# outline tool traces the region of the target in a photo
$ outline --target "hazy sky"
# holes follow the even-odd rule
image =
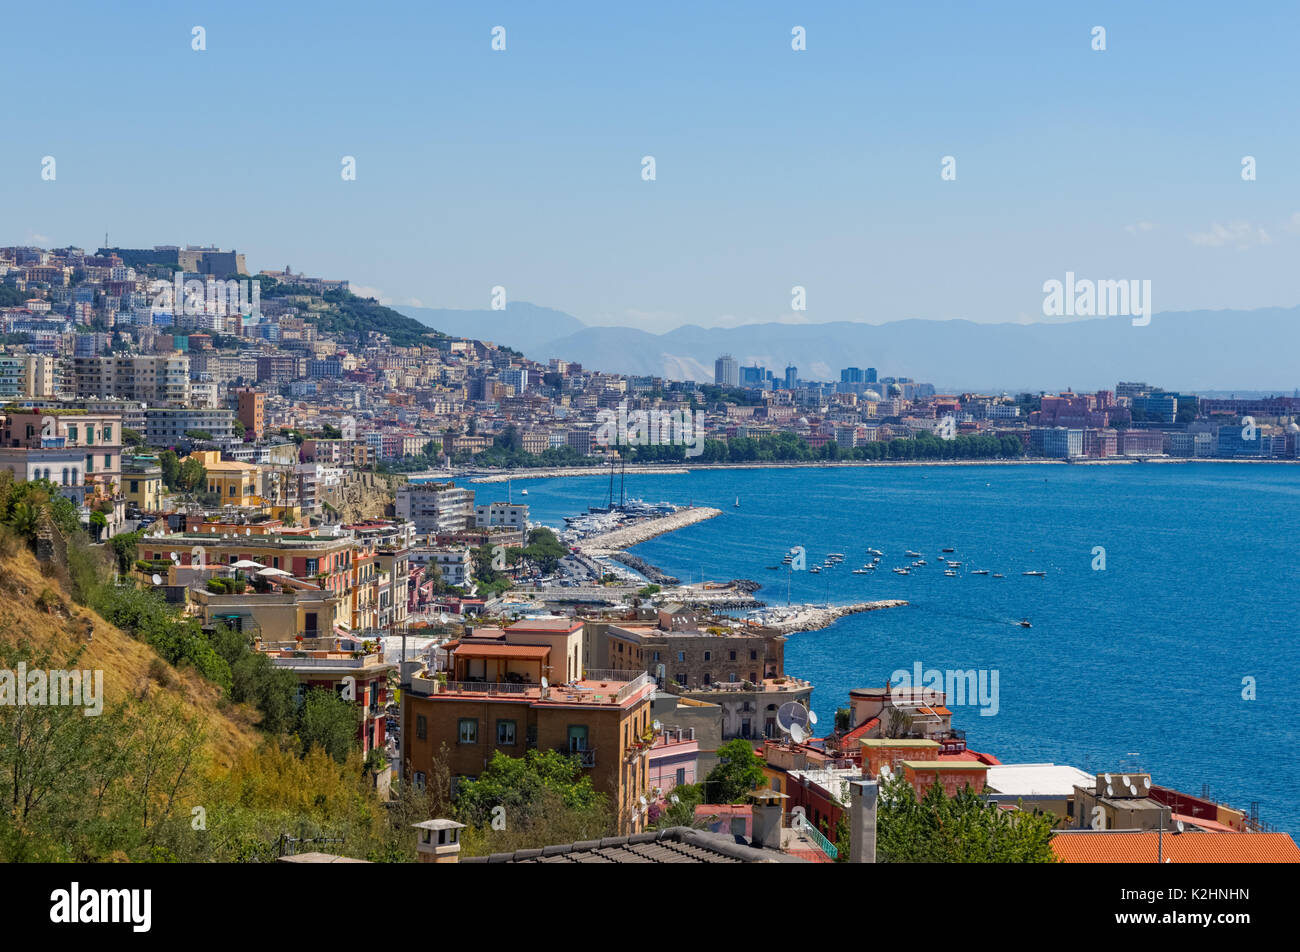
[[[1298,6],[1288,3],[622,3],[223,3],[10,4],[0,30],[0,74],[5,90],[5,148],[0,151],[0,243],[99,246],[106,230],[114,246],[209,243],[245,252],[252,269],[284,267],[349,280],[396,303],[485,308],[496,284],[510,296],[568,311],[586,322],[664,330],[683,324],[961,317],[982,321],[1042,320],[1043,282],[1052,278],[1151,279],[1155,311],[1297,304],[1294,265],[1300,246],[1300,124],[1296,118]],[[807,288],[807,312],[791,311],[792,286]],[[1244,155],[1256,157],[1258,181],[1241,180]],[[56,158],[56,181],[40,180],[42,156]],[[941,159],[955,156],[957,180],[941,181]],[[342,156],[356,157],[356,181],[341,179]],[[506,51],[492,51],[492,27],[506,27]],[[805,27],[807,50],[791,50],[792,27]],[[206,51],[191,49],[193,26],[206,28]],[[657,180],[641,179],[644,155],[655,157]],[[1106,27],[1106,51],[1091,49],[1096,25]]]

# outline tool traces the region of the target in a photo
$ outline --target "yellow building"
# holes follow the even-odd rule
[[[195,451],[191,455],[204,465],[207,472],[207,491],[218,495],[222,505],[253,506],[260,504],[261,500],[257,493],[258,476],[261,468],[254,464],[223,460],[219,451]]]
[[[150,456],[122,457],[121,488],[129,504],[133,505],[141,513],[161,511],[162,507],[163,487],[161,468],[156,457]]]

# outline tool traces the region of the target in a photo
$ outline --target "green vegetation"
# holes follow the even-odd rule
[[[755,788],[763,784],[766,778],[763,768],[763,760],[756,755],[750,742],[738,737],[720,746],[717,751],[719,761],[704,780],[704,787],[710,803],[732,803],[744,801]]]
[[[953,798],[946,797],[942,786],[935,783],[918,802],[912,785],[900,775],[882,784],[877,817],[877,852],[879,861],[902,863],[1047,863],[1056,861],[1050,845],[1055,818],[1044,814],[1019,811],[1005,811],[983,800],[968,788],[964,788]]]

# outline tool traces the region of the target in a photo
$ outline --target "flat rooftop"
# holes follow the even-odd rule
[[[1025,797],[1045,797],[1068,798],[1073,796],[1075,786],[1087,786],[1094,780],[1092,775],[1076,767],[1051,763],[1033,763],[1029,764],[1008,764],[989,767],[986,784],[996,793]]]

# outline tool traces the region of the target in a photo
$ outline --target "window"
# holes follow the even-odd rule
[[[711,651],[705,651],[703,655],[703,660],[707,662],[711,660]]]
[[[686,771],[684,767],[680,767],[676,769],[675,778],[675,785],[680,786],[686,784]]]
[[[656,650],[653,654],[653,659],[656,663],[660,661],[660,652]]]
[[[425,789],[426,781],[426,774],[417,770],[414,774],[414,785],[416,790],[421,792]]]
[[[684,672],[680,672],[675,676],[674,680],[679,684],[684,687],[688,686],[688,675]]]
[[[514,746],[516,743],[516,722],[513,720],[497,720],[497,744],[500,746]]]
[[[130,493],[137,493],[139,490],[139,484],[137,480],[130,480]]]
[[[685,661],[685,651],[679,651],[677,655],[677,660],[680,662]]]
[[[737,651],[733,650],[729,652],[729,660],[734,661],[737,659]]]
[[[570,725],[568,728],[568,736],[569,750],[572,752],[587,750],[588,734],[588,729],[587,725]]]
[[[757,660],[757,651],[751,648],[750,653],[750,660]]]
[[[78,441],[78,427],[75,425],[69,425],[67,429],[68,433],[68,438],[70,442],[75,443]]]
[[[416,734],[418,739],[423,740],[427,739],[427,717],[421,714],[416,716]]]
[[[458,724],[458,742],[462,744],[477,744],[477,731],[478,723],[477,719],[469,718],[460,718]]]
[[[112,439],[112,430],[111,426],[105,426],[103,429],[103,440],[107,443],[111,443]]]
[[[111,455],[105,454],[103,458],[104,460],[104,467],[106,471],[112,469]]]

